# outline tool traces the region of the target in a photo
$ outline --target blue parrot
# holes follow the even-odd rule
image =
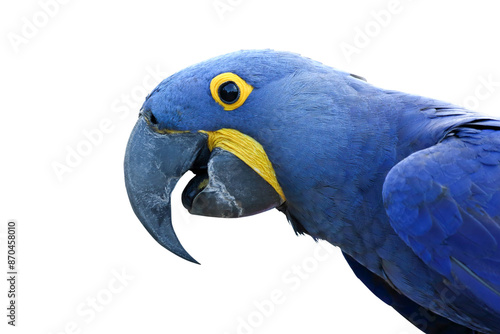
[[[182,258],[196,262],[180,243],[172,227],[170,208],[170,195],[178,179],[189,169],[196,174],[182,193],[182,203],[193,214],[220,217],[241,217],[276,208],[284,213],[297,234],[307,234],[316,239],[323,239],[340,248],[356,276],[377,296],[426,333],[500,333],[500,121],[446,102],[375,87],[359,76],[337,70],[296,54],[269,50],[245,50],[217,57],[180,71],[161,82],[147,97],[129,141],[125,157],[125,180],[130,201],[135,213],[152,236],[162,245]]]

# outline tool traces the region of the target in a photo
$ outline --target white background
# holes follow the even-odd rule
[[[390,0],[330,1],[199,0],[195,1],[78,1],[3,1],[0,8],[2,60],[0,64],[1,112],[0,234],[1,268],[5,274],[5,226],[9,218],[19,221],[19,271],[18,328],[6,326],[6,281],[2,278],[0,286],[1,328],[13,333],[202,333],[211,334],[260,333],[421,333],[373,295],[354,277],[337,249],[325,244],[322,250],[308,237],[296,237],[283,215],[275,211],[245,219],[231,220],[191,217],[179,202],[180,188],[174,195],[174,226],[183,245],[202,265],[189,264],[160,247],[147,233],[130,208],[123,181],[123,158],[126,143],[144,97],[161,79],[189,65],[217,55],[241,49],[264,48],[293,51],[362,76],[375,85],[469,105],[482,112],[500,115],[500,85],[484,86],[483,80],[500,81],[499,23],[497,1],[420,1],[400,0],[392,14],[379,23],[373,14],[392,9]],[[65,164],[70,151],[87,145],[87,154],[58,178],[53,165]],[[357,47],[357,53],[347,58],[340,46]],[[290,270],[295,266],[308,273],[300,278]],[[108,123],[107,133],[95,134],[104,121]],[[85,133],[95,133],[94,142],[89,148]],[[281,293],[280,303],[265,302],[277,293]],[[231,6],[223,13],[216,11],[214,4]],[[363,40],[359,32],[368,29],[370,36]],[[114,279],[124,271],[124,282]],[[255,304],[266,305],[264,312]]]

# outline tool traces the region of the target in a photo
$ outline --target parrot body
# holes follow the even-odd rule
[[[445,102],[375,87],[360,78],[291,53],[264,50],[238,52],[213,59],[186,69],[163,81],[147,98],[142,110],[158,129],[212,133],[221,129],[234,129],[252,138],[263,146],[286,200],[272,206],[284,212],[296,232],[325,240],[341,248],[354,272],[370,290],[426,333],[500,333],[500,179],[500,121]],[[234,73],[252,88],[242,105],[233,110],[227,110],[228,103],[217,101],[210,87],[211,80],[222,73]]]

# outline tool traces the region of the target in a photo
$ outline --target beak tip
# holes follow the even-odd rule
[[[180,254],[176,252],[174,253],[183,259],[195,264],[199,265],[201,264],[188,253],[185,251],[181,254]]]

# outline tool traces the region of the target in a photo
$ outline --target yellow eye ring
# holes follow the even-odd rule
[[[218,75],[211,80],[210,89],[213,99],[219,104],[224,107],[224,110],[234,110],[240,107],[246,100],[254,88],[242,79],[242,78],[235,74],[230,72],[226,72]],[[226,99],[220,96],[225,94]]]

